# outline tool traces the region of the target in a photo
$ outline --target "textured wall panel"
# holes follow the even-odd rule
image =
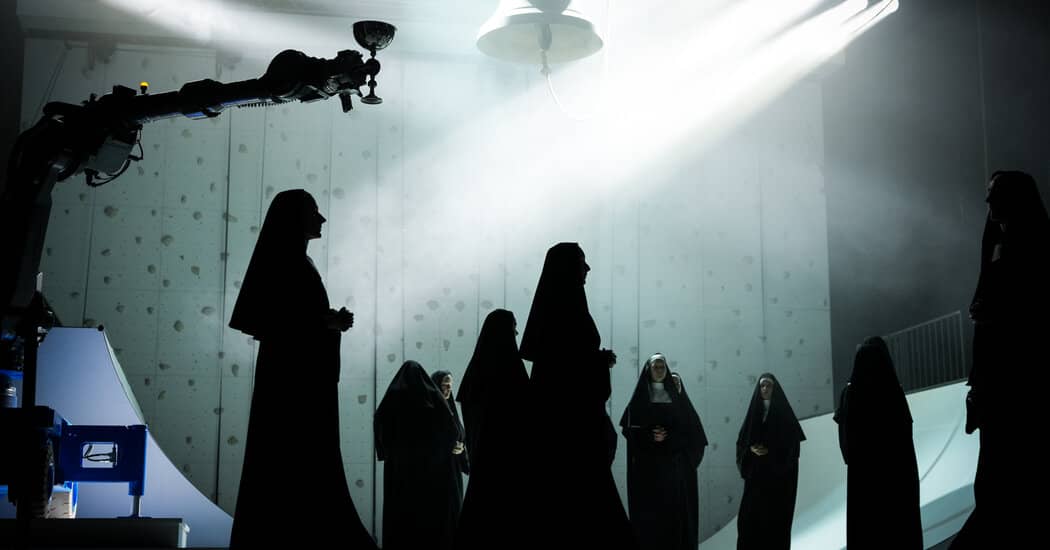
[[[82,291],[88,267],[90,250],[92,219],[93,213],[90,205],[81,203],[53,204],[46,239],[46,245],[43,251],[40,268],[48,285],[78,288]],[[80,309],[64,308],[58,311],[60,316],[79,320]],[[54,297],[50,296],[53,305],[59,306]]]
[[[163,233],[163,217],[157,208],[125,207],[96,203],[90,227],[91,244],[88,250],[88,284],[91,288],[114,289],[159,289],[165,277],[161,259],[164,253],[165,242],[172,242],[173,238],[165,239]]]
[[[523,332],[546,250],[558,241],[579,241],[592,268],[587,286],[590,307],[605,345],[617,353],[609,411],[615,423],[626,405],[645,357],[662,350],[683,378],[712,441],[700,470],[702,534],[708,534],[736,514],[742,485],[735,467],[735,438],[757,377],[766,369],[777,374],[800,416],[829,410],[832,404],[820,87],[803,83],[730,135],[701,150],[687,142],[674,145],[681,167],[666,170],[595,150],[583,156],[557,150],[589,127],[560,113],[535,73],[463,59],[389,53],[384,59],[379,106],[359,105],[347,116],[331,101],[227,112],[214,121],[170,120],[150,124],[142,135],[146,158],[116,182],[92,191],[79,178],[58,185],[43,265],[48,296],[66,323],[105,324],[151,428],[169,455],[203,492],[232,512],[236,497],[252,386],[255,342],[226,326],[267,207],[281,189],[306,188],[329,221],[307,250],[326,283],[333,306],[355,311],[355,327],[343,336],[339,435],[350,488],[365,525],[382,525],[382,464],[374,462],[372,416],[394,373],[406,358],[453,372],[458,384],[485,316],[497,307],[513,310]],[[116,83],[150,79],[155,93],[219,73],[212,54],[199,50],[119,47],[107,64],[75,45],[67,53],[50,98],[77,102]],[[29,122],[65,47],[56,41],[27,41],[24,114]],[[257,77],[266,63],[251,59],[221,67],[223,81]],[[625,447],[621,439],[613,472],[621,491],[625,490]],[[626,174],[626,187],[613,187]]]
[[[222,377],[220,397],[222,401],[220,413],[217,447],[219,467],[217,488],[218,494],[217,502],[226,510],[233,512],[238,493],[245,446],[251,396],[251,380],[243,377]]]

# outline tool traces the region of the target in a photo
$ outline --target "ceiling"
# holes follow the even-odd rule
[[[348,36],[352,22],[367,19],[387,21],[398,26],[398,33],[390,51],[415,51],[448,55],[478,55],[474,43],[477,30],[496,8],[497,0],[184,0],[177,2],[166,0],[18,0],[18,17],[26,35],[89,40],[96,35],[119,42],[170,44],[198,47],[241,50],[250,55],[251,50],[272,46],[277,40],[307,52],[311,43],[327,50],[332,37]],[[255,23],[265,22],[265,30]]]

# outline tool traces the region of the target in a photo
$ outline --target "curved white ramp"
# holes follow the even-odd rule
[[[87,328],[54,328],[40,347],[38,374],[37,404],[51,407],[71,423],[97,425],[125,425],[144,424],[141,412],[103,331]],[[181,518],[190,528],[188,546],[228,547],[232,518],[196,489],[166,456],[150,434],[147,444],[147,464],[145,490],[141,503],[142,516]],[[80,483],[77,513],[77,518],[104,518],[130,515],[131,501],[126,483]],[[0,517],[14,517],[14,508],[4,498],[0,508]]]
[[[925,546],[931,547],[957,532],[973,507],[972,485],[977,461],[978,437],[963,432],[965,384],[959,383],[907,396],[914,420],[914,437],[921,481],[920,490]],[[141,412],[104,333],[88,328],[56,328],[49,334],[40,350],[37,403],[50,406],[73,423],[104,425],[143,424]],[[846,470],[838,448],[837,427],[830,413],[801,422],[808,438],[802,447],[799,488],[793,531],[793,547],[801,549],[836,549],[845,547]],[[227,547],[232,518],[200,493],[163,453],[151,435],[148,442],[146,491],[142,501],[142,515],[157,517],[181,517],[191,527],[188,540],[190,546]],[[126,483],[81,483],[77,517],[108,517],[127,516],[131,505]],[[703,550],[736,549],[736,523],[735,519],[700,545]],[[13,517],[13,508],[1,498],[0,517]]]
[[[964,431],[966,387],[962,382],[909,395],[908,400],[914,421],[913,434],[920,477],[920,500],[922,516],[924,545],[928,548],[943,541],[958,531],[973,508],[973,484],[979,445],[976,433],[967,437]],[[846,548],[846,470],[838,445],[838,431],[830,413],[801,422],[808,439],[802,444],[798,492],[791,545],[799,550]],[[736,519],[699,545],[704,550],[728,550],[736,548],[737,526]]]

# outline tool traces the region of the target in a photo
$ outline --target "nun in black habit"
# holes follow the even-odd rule
[[[560,243],[548,250],[522,339],[521,356],[533,362],[530,385],[534,407],[532,456],[531,517],[536,523],[530,534],[537,537],[536,544],[557,543],[560,547],[636,548],[634,537],[610,470],[617,436],[605,408],[612,389],[609,370],[615,363],[615,354],[600,347],[600,335],[589,312],[584,286],[588,269],[582,249],[575,243]]]
[[[1044,495],[1048,486],[1040,472],[1024,466],[1025,456],[1035,452],[1046,426],[1040,401],[1029,396],[1032,390],[1024,384],[1042,377],[1047,365],[1045,343],[1050,333],[1050,257],[1050,223],[1035,180],[1027,172],[997,171],[991,176],[987,189],[988,212],[982,239],[980,275],[969,312],[974,324],[973,361],[968,383],[971,388],[967,400],[967,433],[979,429],[980,449],[974,486],[975,508],[951,548],[982,548],[994,540],[997,545],[1022,547],[1044,538],[1037,526],[1043,519],[1040,508],[1027,503],[1032,494]]]
[[[738,550],[769,550],[788,549],[791,545],[791,531],[797,494],[800,446],[805,437],[799,422],[779,383],[771,373],[763,373],[756,384],[749,407],[739,432],[737,443],[737,465],[745,483],[738,519]]]
[[[633,395],[620,420],[623,435],[627,440],[627,482],[630,519],[641,547],[647,550],[695,550],[698,544],[699,524],[699,507],[697,470],[708,442],[700,420],[680,379],[673,378],[669,371],[666,357],[659,353],[651,356],[644,365]]]
[[[871,337],[858,347],[853,370],[848,384],[842,393],[834,419],[838,424],[840,449],[847,466],[847,547],[854,548],[922,550],[923,542],[919,498],[919,479],[912,432],[912,419],[904,392],[898,380],[887,344],[881,337]]]
[[[466,431],[466,446],[471,458],[471,475],[456,536],[456,547],[460,549],[493,548],[493,541],[506,541],[509,533],[519,531],[526,524],[522,516],[527,512],[520,500],[525,489],[523,471],[529,464],[522,456],[527,448],[525,437],[528,375],[518,351],[516,319],[511,311],[498,309],[488,314],[482,327],[474,353],[464,373],[457,397],[461,404]]]
[[[469,453],[465,445],[465,431],[456,404],[456,400],[452,390],[453,384],[453,378],[450,371],[439,370],[432,373],[431,378],[445,399],[447,405],[452,413],[457,429],[457,443],[455,448],[461,451],[456,455],[456,463],[461,474],[471,474],[471,467]],[[463,487],[462,476],[458,478],[458,492],[460,503],[463,498]]]
[[[331,310],[322,280],[306,253],[308,240],[319,238],[324,220],[312,196],[300,189],[277,193],[268,210],[228,325],[259,340],[243,467],[230,544],[232,549],[276,546],[319,546],[331,540],[340,540],[345,548],[376,549],[375,543],[359,519],[345,480],[339,440],[338,391],[341,333],[352,326],[354,316],[346,310]],[[301,451],[290,455],[280,450],[290,448]]]
[[[374,415],[374,429],[377,458],[385,463],[383,495],[383,548],[389,550],[450,549],[460,511],[462,481],[459,458],[463,451],[459,429],[446,399],[419,363],[407,360],[391,382]]]

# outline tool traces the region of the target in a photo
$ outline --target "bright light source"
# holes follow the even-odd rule
[[[483,211],[509,228],[535,222],[536,212],[556,210],[562,219],[579,219],[611,197],[646,193],[645,184],[671,175],[668,166],[678,159],[685,143],[691,155],[698,155],[898,8],[897,0],[885,0],[869,6],[865,0],[844,0],[820,11],[826,0],[701,0],[685,3],[669,1],[620,5],[602,25],[607,41],[601,52],[580,64],[555,65],[554,81],[561,96],[593,116],[584,123],[567,119],[550,99],[542,78],[532,69],[521,70],[529,85],[504,86],[483,62],[477,75],[439,58],[401,58],[407,98],[422,99],[460,111],[462,116],[427,119],[429,112],[417,108],[407,124],[436,128],[424,142],[415,142],[403,151],[405,179],[431,179],[444,185],[415,185],[412,201],[428,205],[424,212],[406,208],[400,220],[408,228],[439,211],[450,227],[472,226]],[[290,26],[286,15],[226,8],[217,2],[194,0],[158,3],[144,12],[139,0],[104,0],[109,3],[189,36],[204,35],[219,43],[262,44],[275,50],[328,41],[338,50],[350,41],[349,31],[327,26],[323,18],[300,18],[318,26]],[[345,132],[370,126],[362,122],[388,113],[362,114]],[[489,108],[455,101],[464,97],[484,99]],[[413,82],[442,83],[440,88],[420,91]],[[478,93],[478,84],[512,92]],[[472,181],[447,192],[457,177]],[[444,80],[433,76],[445,72],[460,76]],[[415,43],[426,44],[427,36],[416,36]],[[601,62],[605,72],[593,70]]]

